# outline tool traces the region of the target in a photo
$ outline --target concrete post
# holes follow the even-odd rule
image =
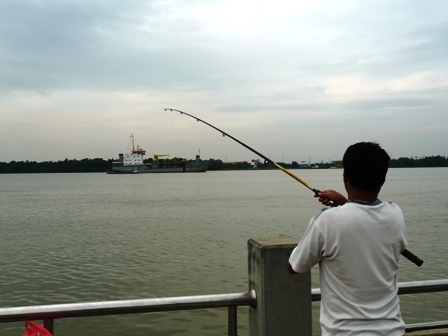
[[[249,239],[248,246],[249,290],[254,289],[257,295],[257,307],[250,307],[249,320],[249,336],[312,336],[311,280],[311,272],[294,275],[289,274],[286,267],[290,254],[299,241],[286,237],[280,238]]]

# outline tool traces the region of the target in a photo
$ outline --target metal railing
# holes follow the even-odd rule
[[[25,321],[30,320],[43,320],[46,328],[54,334],[54,319],[73,318],[123,314],[130,314],[169,311],[228,307],[228,336],[237,336],[237,306],[244,306],[256,307],[257,300],[255,290],[249,292],[211,295],[186,296],[178,297],[129,300],[107,301],[98,302],[48,305],[4,308],[0,308],[0,323]],[[446,280],[438,280],[422,281],[399,283],[398,295],[448,291],[448,279]],[[448,328],[448,321],[412,324],[406,326],[406,332],[444,328]],[[320,301],[320,289],[312,289],[311,297],[313,301]]]
[[[25,321],[34,320],[43,320],[45,328],[54,334],[54,319],[58,319],[76,317],[88,317],[110,315],[143,313],[182,310],[189,310],[209,308],[217,308],[228,307],[228,336],[237,336],[237,306],[256,306],[256,296],[255,291],[245,293],[237,293],[210,295],[203,295],[162,298],[127,300],[107,301],[83,303],[46,305],[19,307],[0,308],[0,323]]]

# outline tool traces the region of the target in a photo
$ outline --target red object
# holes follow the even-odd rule
[[[53,336],[47,329],[39,324],[32,321],[27,321],[25,324],[26,332],[21,336]]]

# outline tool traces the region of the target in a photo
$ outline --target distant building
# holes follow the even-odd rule
[[[343,161],[341,160],[335,160],[334,163],[335,168],[343,168]]]
[[[305,161],[301,161],[299,165],[299,167],[303,169],[307,169],[310,168],[310,163]]]

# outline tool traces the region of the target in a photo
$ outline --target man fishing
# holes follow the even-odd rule
[[[211,124],[195,116],[180,110],[169,108],[165,108],[165,111],[172,111],[180,113],[190,117],[194,119],[198,122],[201,122],[210,127],[218,131],[224,136],[226,136],[230,138],[246,148],[259,156],[265,160],[265,163],[268,163],[276,167],[296,180],[313,192],[315,194],[321,193],[321,191],[312,187],[307,183],[303,180],[272,160],[249,146],[241,141]],[[337,203],[331,200],[330,196],[335,195],[335,200],[341,196],[342,196],[342,201],[347,200],[343,196],[338,193],[336,194],[341,195],[337,197],[334,191],[327,190],[320,199],[323,204],[335,206]],[[401,253],[406,258],[414,263],[419,267],[423,264],[423,260],[422,260],[412,253],[405,248]]]
[[[320,275],[321,301],[320,320],[323,335],[382,335],[386,336],[405,335],[405,325],[402,319],[399,306],[397,277],[399,256],[407,245],[405,224],[402,212],[396,204],[379,200],[378,195],[385,181],[390,157],[378,144],[362,142],[349,146],[344,155],[343,160],[344,171],[343,176],[347,197],[333,190],[325,190],[315,195],[324,206],[336,202],[339,206],[321,210],[310,221],[306,232],[289,258],[288,269],[292,274],[305,272],[319,263]]]

